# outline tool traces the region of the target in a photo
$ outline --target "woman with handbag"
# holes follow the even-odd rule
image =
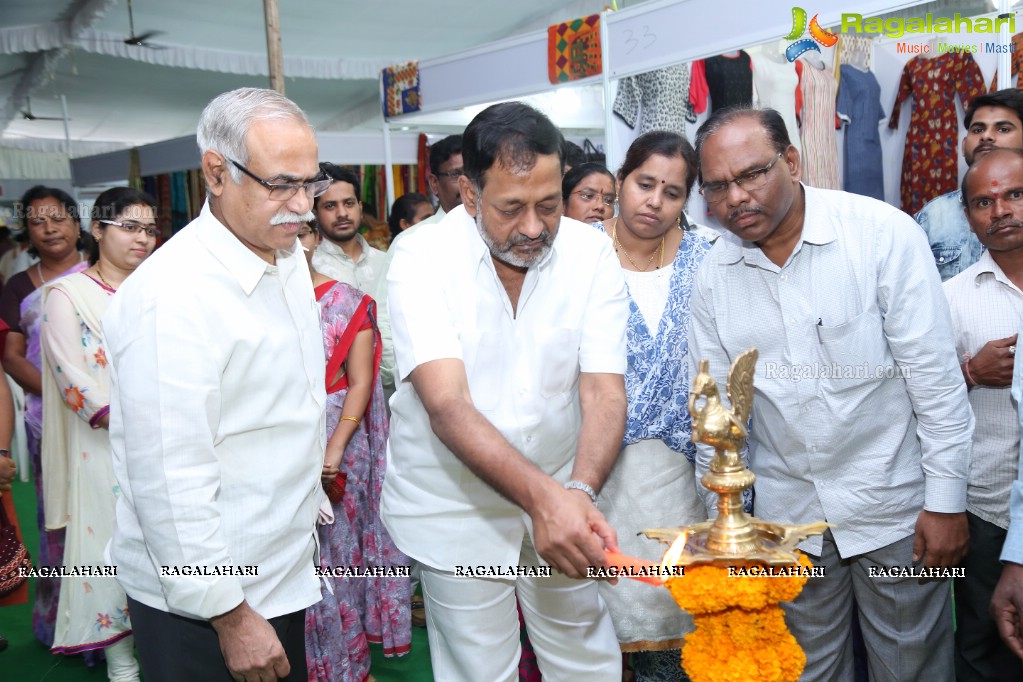
[[[394,567],[409,566],[409,559],[395,547],[379,516],[380,493],[384,475],[388,423],[379,371],[382,348],[376,321],[376,304],[370,297],[346,283],[336,282],[312,269],[311,257],[318,243],[319,231],[305,226],[298,235],[306,251],[315,292],[321,308],[321,326],[327,363],[326,450],[322,476],[335,518],[334,523],[319,526],[320,564],[323,569]],[[306,611],[306,657],[311,682],[363,682],[370,678],[368,642],[383,643],[384,656],[402,656],[410,650],[410,577],[365,577],[329,576],[334,592],[323,590],[323,599]]]
[[[86,270],[58,279],[45,287],[41,329],[43,416],[41,455],[46,528],[65,529],[64,566],[104,566],[104,550],[113,533],[118,486],[114,474],[108,429],[110,376],[101,319],[118,287],[155,249],[158,232],[155,220],[155,201],[147,194],[122,186],[103,192],[94,203],[91,229],[97,240]],[[104,649],[109,680],[138,681],[125,592],[113,577],[93,577],[66,577],[61,580],[53,652],[68,655]]]

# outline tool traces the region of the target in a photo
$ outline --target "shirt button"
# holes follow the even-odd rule
[[[526,438],[527,443],[528,442],[532,442],[534,439],[532,435],[528,435]]]
[[[787,275],[781,275],[780,278],[781,280],[785,281],[788,279]]]

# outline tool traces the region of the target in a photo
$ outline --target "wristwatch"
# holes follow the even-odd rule
[[[10,453],[8,449],[0,449],[0,456],[5,457],[10,457]]]
[[[570,480],[564,484],[565,489],[570,490],[580,490],[586,493],[594,504],[596,502],[597,496],[594,490],[591,486],[584,482],[576,480]]]

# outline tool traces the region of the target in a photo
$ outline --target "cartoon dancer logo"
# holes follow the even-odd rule
[[[838,41],[838,36],[822,28],[817,21],[819,15],[815,14],[809,23],[809,38],[801,38],[807,32],[807,12],[800,7],[792,7],[792,14],[793,19],[791,32],[783,38],[793,42],[786,49],[785,54],[788,61],[793,63],[801,55],[810,50],[821,51],[817,44],[826,47],[833,47]]]

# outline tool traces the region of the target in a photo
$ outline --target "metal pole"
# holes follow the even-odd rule
[[[1008,52],[998,54],[998,89],[1006,89],[1012,87],[1012,59],[1013,55]],[[1000,44],[1007,46],[1011,44],[1011,38],[1007,22],[1002,22],[1000,29],[1000,36],[999,40]],[[1000,0],[998,4],[1000,16],[1009,16],[1014,15],[1011,5],[1011,0]]]
[[[607,168],[615,172],[617,168],[613,130],[612,93],[610,77],[610,58],[609,33],[607,21],[611,11],[605,10],[602,14],[600,25],[600,33],[602,64],[601,79],[602,77],[605,127],[604,141],[605,163]]]
[[[282,48],[281,44],[278,0],[263,0],[266,29],[266,33],[270,88],[284,96],[285,89]]]

